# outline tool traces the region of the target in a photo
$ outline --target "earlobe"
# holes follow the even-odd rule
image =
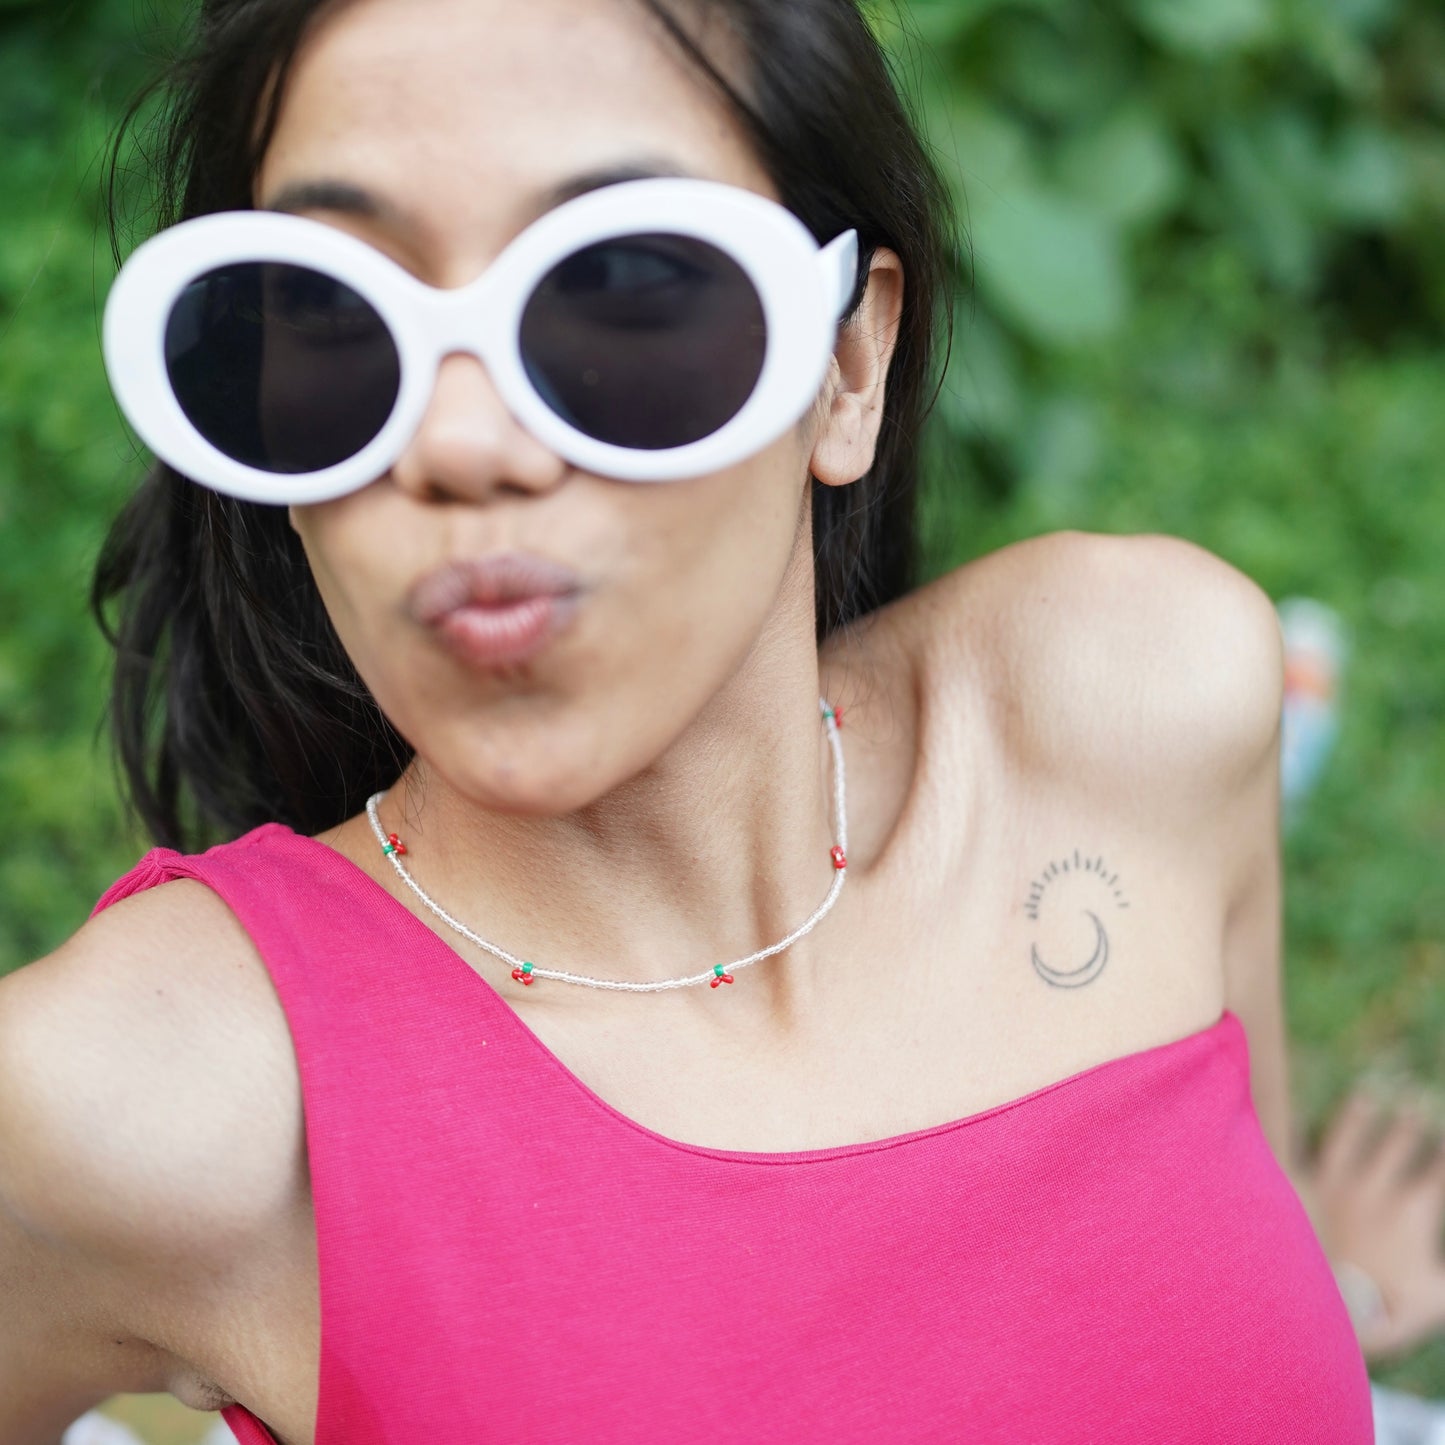
[[[817,434],[810,465],[811,474],[824,485],[846,485],[862,477],[872,467],[883,411],[888,370],[895,350],[901,314],[904,280],[901,264],[895,252],[880,246],[874,253],[862,302],[850,321],[841,330],[830,371],[827,391],[830,401]]]

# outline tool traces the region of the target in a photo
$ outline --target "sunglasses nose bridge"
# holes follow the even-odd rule
[[[424,299],[421,321],[427,339],[438,358],[457,352],[464,352],[489,363],[485,321],[485,297],[474,284],[459,289],[430,292]]]

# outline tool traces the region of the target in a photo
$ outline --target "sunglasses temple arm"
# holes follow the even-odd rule
[[[849,229],[821,248],[819,254],[829,292],[834,314],[839,322],[845,319],[850,310],[858,284],[858,240],[856,231]]]

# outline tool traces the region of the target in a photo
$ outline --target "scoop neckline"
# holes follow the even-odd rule
[[[1224,1038],[1225,1033],[1244,1028],[1237,1015],[1226,1006],[1215,1021],[1179,1038],[1111,1058],[1034,1089],[1028,1093],[961,1118],[875,1140],[797,1151],[756,1151],[723,1149],[671,1138],[633,1119],[594,1091],[543,1040],[510,1005],[502,994],[451,945],[355,862],[335,848],[280,822],[271,822],[257,831],[278,830],[308,848],[320,851],[343,876],[358,878],[362,893],[372,889],[387,906],[401,914],[405,926],[419,931],[422,946],[432,945],[448,960],[447,967],[460,969],[480,986],[495,1011],[504,1014],[510,1026],[536,1050],[547,1066],[593,1106],[652,1144],[721,1162],[769,1167],[833,1162],[940,1137],[1028,1105],[1052,1093],[1104,1073],[1158,1059],[1176,1050]]]

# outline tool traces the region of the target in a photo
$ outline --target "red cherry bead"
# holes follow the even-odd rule
[[[830,855],[834,863],[835,869],[841,870],[846,867],[846,857],[842,848],[837,845],[830,850]]]
[[[834,707],[834,721],[836,726],[841,729],[843,725],[843,719],[844,711],[841,706]]]
[[[715,975],[710,981],[710,987],[715,989],[722,982],[721,977]]]

